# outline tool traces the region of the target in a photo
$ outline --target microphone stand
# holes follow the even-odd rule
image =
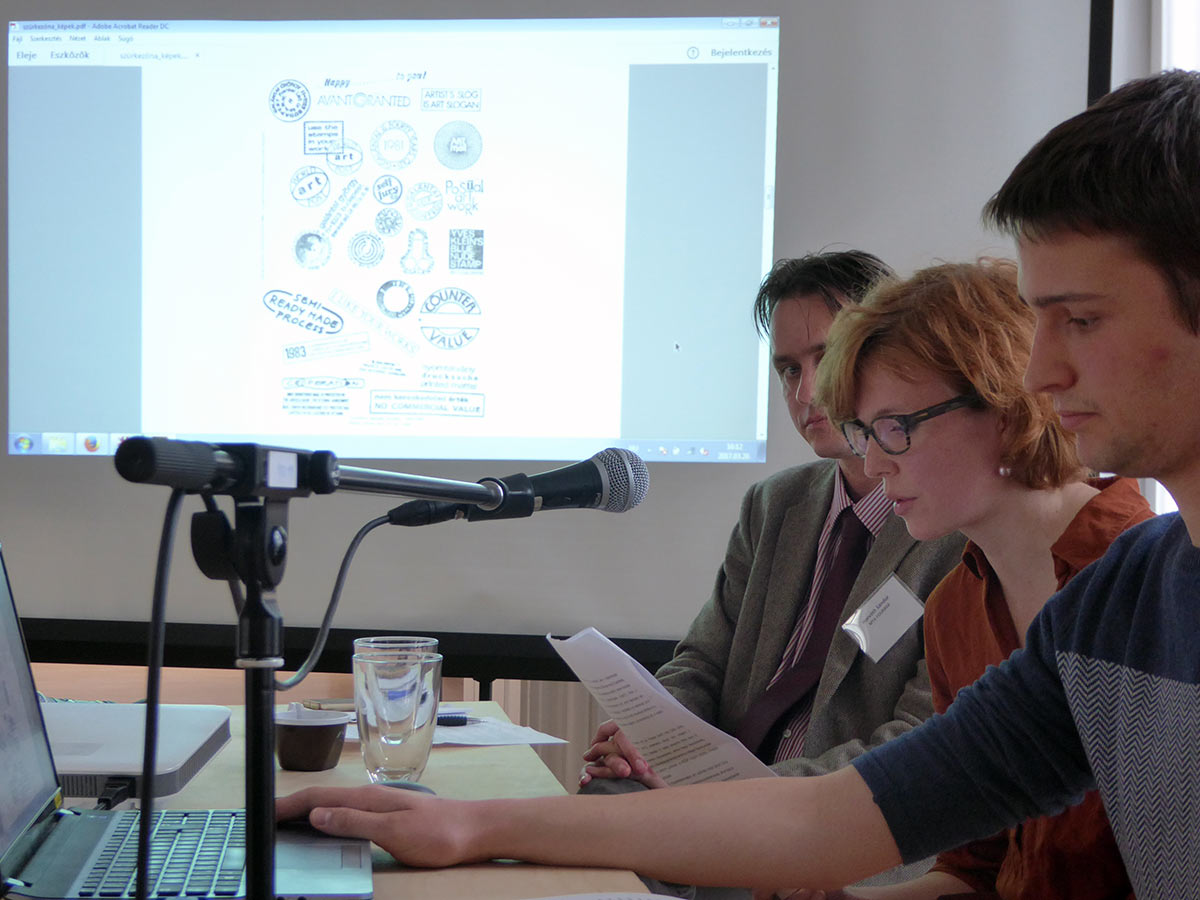
[[[338,489],[443,500],[497,509],[512,503],[533,512],[533,491],[524,484],[511,491],[494,478],[472,483],[339,466],[333,453],[300,451],[249,444],[219,444],[138,437],[123,441],[114,459],[119,473],[129,481],[162,484],[200,494],[227,493],[235,498],[235,524],[232,530],[221,510],[194,513],[191,525],[192,556],[205,576],[219,581],[241,580],[246,597],[238,613],[236,666],[245,671],[245,719],[246,897],[250,900],[274,900],[275,808],[275,671],[282,667],[282,617],[274,594],[283,577],[287,555],[287,500],[315,493],[332,493]]]
[[[245,670],[245,779],[247,898],[274,898],[275,788],[274,747],[275,671],[282,667],[282,618],[273,592],[282,579],[287,553],[287,501],[243,497],[236,501],[234,530],[231,536],[223,513],[197,513],[192,520],[192,552],[201,570],[210,577],[219,572],[224,581],[232,574],[243,582],[245,599],[238,617],[236,666]]]

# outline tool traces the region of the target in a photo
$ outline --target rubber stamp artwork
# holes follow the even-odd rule
[[[375,198],[380,204],[393,204],[399,200],[403,191],[403,186],[400,180],[393,175],[385,174],[375,179],[372,190]]]
[[[383,283],[378,290],[376,297],[377,306],[386,316],[399,319],[409,315],[415,304],[415,295],[411,287],[404,281],[394,279]]]
[[[478,212],[480,204],[480,198],[484,191],[483,179],[473,178],[459,180],[445,179],[443,186],[447,210],[473,215]]]
[[[449,232],[449,254],[448,265],[451,270],[468,271],[482,271],[484,256],[484,229],[457,229],[451,228]]]
[[[302,82],[292,79],[286,79],[277,83],[270,92],[269,103],[271,110],[276,117],[287,122],[297,121],[307,114],[311,104],[311,96],[309,90]]]
[[[417,220],[426,221],[433,219],[442,211],[443,203],[443,197],[441,192],[435,184],[425,181],[412,186],[407,194],[406,207],[410,215]]]
[[[378,211],[375,217],[375,230],[384,237],[391,237],[399,234],[403,227],[403,220],[401,215],[394,207],[384,207]]]
[[[335,238],[363,201],[367,193],[367,187],[357,180],[352,178],[342,189],[339,195],[324,213],[319,226],[322,233]]]
[[[345,321],[340,315],[317,301],[305,295],[281,290],[270,290],[263,297],[264,306],[273,314],[275,319],[295,326],[303,330],[319,334],[336,334],[342,330]]]
[[[297,263],[305,269],[316,269],[322,267],[329,260],[331,253],[331,243],[322,233],[315,231],[308,231],[301,234],[294,243],[294,256]]]
[[[476,317],[481,315],[479,304],[471,294],[459,288],[447,287],[434,292],[423,302],[419,318],[422,334],[432,346],[446,350],[461,350],[478,336],[480,329]]]
[[[482,152],[482,140],[479,132],[470,122],[454,121],[441,126],[434,139],[434,151],[438,161],[450,169],[464,169],[477,162]]]
[[[326,160],[331,169],[340,174],[347,175],[353,174],[359,170],[363,163],[363,154],[361,146],[353,140],[346,140],[341,150],[326,153]]]
[[[275,251],[282,285],[299,278],[292,291],[270,290],[261,301],[290,336],[281,345],[281,363],[296,373],[283,381],[283,412],[292,415],[349,415],[353,390],[369,390],[381,405],[371,404],[368,415],[482,415],[486,392],[478,382],[471,345],[488,325],[476,296],[458,286],[435,287],[455,278],[484,290],[484,228],[462,226],[483,223],[480,207],[484,186],[483,136],[477,123],[463,119],[446,121],[447,115],[474,116],[481,112],[481,92],[476,88],[422,88],[422,108],[413,108],[402,95],[380,94],[385,102],[373,103],[345,79],[328,79],[311,94],[303,82],[291,78],[276,82],[262,119],[271,122],[265,160],[279,160],[267,215],[289,222],[290,250]],[[342,378],[305,369],[324,359],[357,359],[358,371]],[[431,366],[472,372],[468,381],[447,377],[421,391],[417,376]]]
[[[328,175],[320,168],[313,166],[304,166],[296,171],[291,178],[289,186],[292,197],[301,205],[307,207],[318,206],[326,200],[330,193],[330,180]]]
[[[403,271],[407,274],[425,274],[431,271],[435,265],[435,261],[429,250],[429,237],[427,232],[423,229],[418,228],[411,231],[408,238],[408,251],[401,259],[400,264]]]
[[[384,256],[384,248],[382,240],[379,235],[368,231],[356,233],[349,243],[349,251],[350,257],[357,265],[365,267],[372,267],[381,262]]]
[[[416,157],[418,144],[416,131],[406,122],[399,120],[389,120],[378,126],[373,133],[370,140],[370,147],[373,157],[381,167],[391,169],[402,169],[410,165]]]

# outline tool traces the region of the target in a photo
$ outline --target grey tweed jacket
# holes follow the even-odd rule
[[[754,485],[746,495],[712,594],[657,677],[679,701],[701,717],[730,733],[774,675],[799,615],[806,604],[819,535],[833,498],[836,462],[820,461],[784,470]],[[878,662],[873,662],[841,628],[836,631],[817,689],[803,756],[773,765],[780,775],[810,775],[834,771],[868,750],[915,727],[934,713],[925,663],[922,623],[918,620]],[[902,519],[891,514],[872,545],[839,620],[844,623],[893,572],[922,600],[960,558],[965,539],[958,534],[922,543],[910,537]]]

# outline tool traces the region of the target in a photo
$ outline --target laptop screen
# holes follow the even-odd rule
[[[29,825],[56,792],[58,784],[33,682],[27,654],[13,601],[6,569],[0,555],[0,696],[0,756],[5,762],[3,775],[0,779],[0,857]]]

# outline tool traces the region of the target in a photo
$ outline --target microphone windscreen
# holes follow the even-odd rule
[[[611,512],[624,512],[640,504],[648,493],[649,479],[648,471],[644,462],[637,454],[622,448],[608,448],[594,455],[593,461],[605,471],[608,488],[607,497],[601,508]]]

